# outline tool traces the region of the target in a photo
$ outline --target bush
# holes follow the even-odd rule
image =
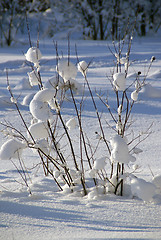
[[[58,56],[58,47],[55,43],[57,64],[56,65],[56,76],[50,79],[45,87],[43,85],[40,72],[40,60],[42,56],[40,50],[36,47],[30,47],[26,54],[26,60],[30,62],[32,66],[29,75],[29,79],[31,86],[37,85],[40,88],[31,101],[29,107],[30,114],[32,115],[31,125],[28,126],[20,111],[17,101],[14,97],[10,85],[8,75],[7,76],[7,85],[11,96],[11,100],[14,104],[26,130],[27,134],[23,135],[20,130],[15,128],[11,124],[2,123],[3,127],[12,129],[14,132],[9,140],[2,145],[0,152],[0,159],[7,159],[18,158],[23,171],[20,173],[27,187],[29,187],[27,177],[24,170],[25,166],[21,159],[21,152],[26,148],[36,150],[44,170],[44,175],[51,175],[61,191],[68,187],[71,192],[76,191],[80,191],[83,196],[88,194],[90,197],[96,193],[99,194],[108,192],[123,196],[126,191],[126,186],[131,186],[136,191],[136,185],[142,184],[143,186],[149,183],[137,179],[134,174],[137,169],[137,165],[132,169],[127,168],[128,164],[137,160],[133,155],[142,152],[137,146],[150,135],[150,127],[144,132],[134,135],[128,133],[132,123],[130,119],[131,112],[137,100],[139,92],[145,84],[146,78],[150,68],[155,58],[152,57],[147,73],[144,77],[140,79],[141,72],[138,72],[134,81],[132,81],[128,87],[126,81],[130,64],[130,54],[132,39],[132,35],[127,42],[127,52],[125,57],[123,57],[123,49],[125,46],[125,40],[119,42],[118,49],[114,43],[114,50],[110,49],[115,58],[115,64],[111,78],[110,77],[111,86],[115,94],[116,104],[115,111],[111,108],[109,100],[97,92],[93,92],[88,81],[88,70],[91,64],[84,61],[80,61],[76,50],[76,54],[77,68],[70,60],[70,45],[68,49],[68,59]],[[93,141],[92,137],[87,135],[84,129],[83,112],[83,108],[86,103],[86,91],[89,94],[95,111],[99,131],[94,131],[97,138]],[[116,127],[110,127],[114,133],[109,140],[107,137],[107,132],[104,120],[96,105],[96,96],[106,108],[110,115],[112,120]],[[74,109],[74,116],[66,121],[63,115],[63,107],[67,97]],[[84,84],[80,85],[76,80],[77,69],[81,72],[84,79]],[[107,149],[107,154],[100,157],[98,151],[99,147]],[[150,200],[154,193],[153,188],[149,185],[151,190],[150,195],[146,195],[146,200]],[[93,182],[94,190],[91,191],[87,186],[89,182]],[[135,86],[135,90],[130,93],[129,89]],[[142,190],[142,200],[144,197],[144,186]],[[13,145],[8,153],[8,145]],[[76,134],[73,138],[73,130]],[[107,123],[108,127],[111,124]]]

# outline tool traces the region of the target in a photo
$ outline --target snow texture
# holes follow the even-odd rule
[[[138,94],[137,90],[133,91],[131,94],[131,98],[133,101],[137,101],[138,99]]]

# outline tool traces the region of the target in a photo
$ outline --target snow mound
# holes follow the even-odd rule
[[[0,160],[9,160],[14,158],[18,159],[21,154],[23,149],[27,147],[26,143],[18,141],[19,140],[13,139],[11,139],[7,141],[1,146],[0,153]]]
[[[70,88],[71,86],[71,88],[76,94],[80,94],[83,93],[83,89],[82,85],[75,80],[74,79],[70,79],[69,81],[65,83],[64,87]],[[69,84],[70,81],[70,86]]]
[[[152,181],[152,182],[156,187],[159,193],[161,193],[161,175],[158,175],[154,177]]]
[[[42,121],[44,121],[51,118],[52,116],[51,110],[49,106],[50,104],[51,106],[51,101],[54,97],[55,94],[55,90],[53,88],[52,90],[48,89],[43,89],[45,90],[41,90],[36,93],[31,101],[29,106],[31,114],[33,115],[33,117]]]
[[[28,79],[27,78],[23,78],[14,88],[14,89],[19,90],[26,90],[31,89],[31,86]]]
[[[120,91],[124,91],[126,87],[126,81],[125,74],[123,73],[115,73],[113,76],[113,84],[116,88],[116,90]]]
[[[44,153],[48,155],[49,153],[49,148],[48,150],[49,145],[47,141],[45,139],[41,139],[37,141],[36,144],[37,148],[41,149]]]
[[[138,178],[132,178],[131,181],[131,190],[133,195],[136,196],[144,201],[151,201],[153,197],[155,194],[156,188],[154,184],[150,182],[145,181],[144,179]]]
[[[149,98],[161,98],[161,89],[159,89],[155,87],[154,87],[150,84],[146,84],[142,87],[144,88],[141,90],[139,95],[142,97]]]
[[[121,136],[117,135],[115,135],[110,141],[111,147],[112,145],[111,157],[111,161],[113,162],[117,162],[124,163],[126,164],[130,162],[130,161],[133,162],[136,160],[135,157],[134,157],[130,154],[129,153],[128,146],[126,142]]]
[[[32,136],[37,139],[46,138],[49,136],[47,128],[47,126],[44,122],[40,121],[39,122],[32,124],[29,128],[29,130]]]
[[[71,79],[75,79],[77,74],[77,69],[75,65],[73,63],[69,62],[66,60],[62,58],[63,59],[60,59],[57,66],[56,65],[56,70],[59,74],[64,80],[66,82]]]

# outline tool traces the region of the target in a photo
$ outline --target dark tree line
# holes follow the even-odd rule
[[[111,38],[116,39],[124,34],[128,24],[129,26],[133,26],[135,21],[135,33],[140,36],[145,36],[148,34],[153,34],[157,32],[161,25],[161,0],[146,0],[142,1],[138,0],[62,0],[60,1],[54,0],[0,0],[0,27],[1,45],[4,41],[9,46],[14,40],[16,35],[20,30],[22,33],[25,26],[25,17],[27,12],[29,18],[35,15],[38,23],[40,17],[42,22],[45,21],[45,29],[42,27],[41,31],[44,32],[52,37],[57,31],[64,31],[68,29],[74,32],[76,28],[81,30],[84,38],[87,38],[96,40],[98,39],[103,40]]]

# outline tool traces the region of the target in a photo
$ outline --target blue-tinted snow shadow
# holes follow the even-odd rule
[[[89,230],[93,231],[116,232],[140,232],[144,231],[145,232],[149,232],[160,229],[159,227],[155,227],[144,224],[144,227],[136,224],[128,224],[118,219],[117,221],[115,220],[99,221],[101,220],[91,220],[90,217],[85,216],[82,211],[70,210],[57,208],[57,206],[53,204],[53,208],[41,206],[34,206],[13,202],[4,201],[0,201],[0,212],[4,214],[8,214],[20,216],[27,217],[31,219],[28,224],[37,227],[53,228],[54,222],[59,222],[63,232],[63,223],[67,224],[67,226],[76,228]],[[34,219],[46,221],[43,224],[42,221],[38,224],[36,220],[34,223]],[[21,222],[22,227],[28,223],[25,223]]]
[[[160,115],[161,113],[161,98],[145,99],[145,98],[142,100],[140,100],[135,103],[132,109],[132,114],[139,114],[156,115]],[[85,99],[82,110],[82,115],[83,117],[85,111],[85,116],[87,116],[88,118],[87,113],[90,112],[96,112],[92,101],[91,98],[87,92],[85,98]],[[68,114],[66,115],[75,114],[74,105],[72,102],[72,100],[70,97],[70,101],[65,101],[63,104],[63,109],[62,114]],[[99,113],[106,113],[108,114],[109,112],[107,108],[99,99],[94,93],[94,97],[97,108]],[[116,99],[115,99],[114,96],[110,97],[109,98],[109,103],[108,103],[112,112],[115,114],[117,113]],[[76,95],[76,100],[77,98],[79,102],[81,98],[81,97],[77,96]],[[95,115],[91,116],[90,114],[90,117],[97,117],[96,115],[94,116]],[[78,105],[78,110],[79,108],[79,103]]]

